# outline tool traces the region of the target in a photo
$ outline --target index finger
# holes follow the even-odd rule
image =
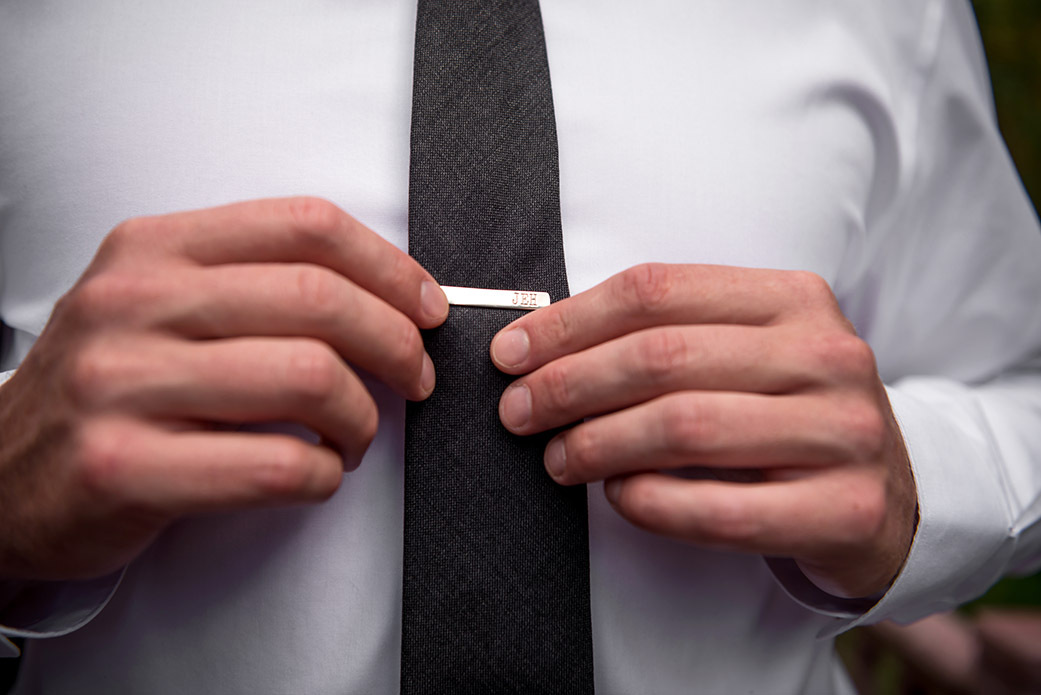
[[[447,315],[449,305],[436,281],[418,262],[330,202],[316,198],[297,197],[258,200],[146,219],[154,233],[143,235],[145,242],[175,253],[201,265],[215,265],[235,263],[309,263],[327,267],[381,298],[408,316],[423,329],[439,325]]]
[[[786,312],[821,306],[822,301],[834,303],[825,281],[812,273],[709,265],[679,265],[652,263],[633,267],[584,292],[519,318],[497,334],[490,346],[491,358],[498,368],[510,374],[527,373],[557,358],[645,328],[673,324],[718,324],[767,325],[777,322]]]

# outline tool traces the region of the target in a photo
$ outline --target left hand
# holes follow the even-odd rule
[[[587,291],[518,319],[494,337],[491,357],[502,371],[522,376],[503,393],[499,417],[510,431],[524,436],[590,418],[555,437],[546,448],[545,465],[552,478],[565,486],[604,480],[606,497],[624,518],[644,529],[709,547],[793,558],[812,581],[830,594],[846,597],[870,596],[887,587],[902,565],[914,534],[916,493],[908,457],[869,346],[857,336],[824,279],[811,273],[714,266],[649,264],[631,268]],[[718,479],[691,479],[660,472],[702,465],[719,471]]]

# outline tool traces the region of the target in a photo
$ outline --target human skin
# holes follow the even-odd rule
[[[640,528],[707,547],[793,558],[808,577],[823,590],[840,597],[873,596],[889,584],[906,558],[915,529],[916,492],[907,453],[871,351],[842,313],[826,281],[813,273],[714,266],[649,264],[631,268],[582,293],[517,319],[494,338],[489,351],[499,369],[521,377],[505,390],[500,402],[500,419],[514,434],[527,435],[586,420],[551,439],[545,454],[546,469],[557,482],[567,485],[604,481],[605,495],[617,512]],[[708,467],[718,474],[695,479],[669,473],[693,466]]]
[[[176,517],[203,512],[321,501],[336,491],[344,471],[357,466],[377,429],[378,413],[374,401],[350,364],[363,368],[407,399],[424,399],[434,389],[435,374],[418,330],[438,325],[447,317],[448,303],[434,279],[411,258],[328,202],[307,198],[251,201],[212,209],[130,220],[110,232],[80,280],[56,305],[48,324],[16,373],[0,391],[0,578],[65,579],[100,575],[126,564]],[[288,435],[238,431],[229,424],[273,421],[297,422],[322,436],[316,445]]]
[[[377,407],[350,365],[363,368],[408,399],[424,399],[434,387],[434,370],[418,331],[441,324],[448,306],[432,277],[405,254],[326,201],[295,197],[127,221],[109,234],[83,276],[56,306],[52,318],[14,377],[0,389],[0,526],[0,578],[65,579],[99,575],[127,563],[175,518],[200,512],[323,501],[336,490],[343,470],[357,466],[377,427]],[[855,334],[823,280],[812,274],[722,267],[646,265],[630,269],[588,291],[518,319],[492,341],[492,357],[503,371],[523,376],[503,394],[499,412],[507,428],[524,435],[591,418],[554,439],[547,448],[547,470],[563,485],[605,480],[607,496],[619,513],[642,528],[712,547],[792,557],[821,588],[841,596],[869,596],[885,586],[901,566],[914,531],[915,492],[907,457],[869,348]],[[322,435],[319,445],[284,435],[233,431],[229,423],[294,421]],[[693,465],[732,471],[754,469],[758,483],[682,479],[656,471]]]

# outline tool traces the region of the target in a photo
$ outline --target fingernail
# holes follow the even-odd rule
[[[545,450],[544,461],[546,469],[553,478],[559,478],[565,473],[566,467],[566,454],[563,437],[557,437],[550,442]]]
[[[447,300],[444,293],[436,283],[428,280],[423,282],[421,286],[421,307],[424,314],[431,320],[441,320],[447,315],[449,308]]]
[[[623,482],[621,478],[616,477],[605,481],[604,488],[605,495],[610,503],[613,505],[617,504]]]
[[[523,329],[515,328],[500,334],[494,339],[491,348],[493,360],[500,365],[506,367],[515,367],[521,364],[527,359],[530,349],[530,343],[527,333]]]
[[[508,387],[503,396],[500,405],[500,418],[505,426],[511,430],[518,430],[527,424],[530,419],[532,410],[532,402],[530,389],[522,384]]]
[[[434,388],[436,379],[435,369],[432,361],[428,354],[424,353],[423,363],[421,375],[420,385],[425,395],[429,395]]]

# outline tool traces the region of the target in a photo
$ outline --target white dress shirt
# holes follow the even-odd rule
[[[637,530],[610,510],[598,485],[590,488],[591,583],[597,693],[850,693],[829,637],[860,621],[914,618],[971,599],[1009,570],[1031,568],[1041,542],[1041,379],[1036,358],[1041,344],[1041,233],[995,126],[986,72],[971,12],[964,0],[920,0],[741,2],[544,0],[543,9],[559,136],[564,247],[572,295],[640,261],[713,263],[816,271],[829,281],[849,318],[874,349],[912,459],[922,517],[908,561],[888,592],[867,612],[825,596],[784,561],[705,550]],[[42,328],[56,299],[73,284],[107,231],[125,218],[268,196],[306,194],[326,197],[405,249],[414,3],[402,0],[183,0],[177,2],[9,0],[0,6],[0,316],[13,330],[0,369],[14,369]],[[324,505],[191,518],[175,524],[130,566],[114,594],[112,577],[86,583],[0,587],[0,622],[6,635],[48,635],[27,648],[17,693],[396,693],[399,686],[403,401],[371,383],[380,407],[380,430],[362,465]]]

